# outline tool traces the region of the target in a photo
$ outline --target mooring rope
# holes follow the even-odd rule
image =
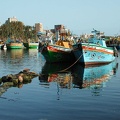
[[[64,69],[58,72],[63,72],[67,70],[77,63],[82,56],[84,54],[82,53],[78,59],[71,65],[65,69]]]
[[[76,61],[71,65],[65,69],[64,69],[58,72],[63,72],[67,70],[77,63],[82,56],[84,54],[82,53]],[[89,47],[89,42],[88,45]]]

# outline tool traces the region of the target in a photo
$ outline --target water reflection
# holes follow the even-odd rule
[[[71,69],[66,69],[72,64],[70,63],[64,63],[60,64],[56,63],[49,64],[51,63],[45,63],[45,64],[42,69],[42,72],[40,74],[39,79],[41,83],[42,84],[56,81],[59,82],[60,80],[63,81],[65,77],[65,80],[67,77],[67,80],[69,75],[71,78]],[[61,80],[62,78],[63,80]]]
[[[100,95],[100,92],[103,88],[104,87],[106,86],[106,82],[114,75],[115,75],[118,68],[118,63],[116,63],[115,61],[109,64],[98,66],[94,66],[84,67],[80,65],[76,64],[73,69],[72,73],[73,77],[73,88],[78,88],[82,89],[86,88],[90,89],[93,94],[93,95],[97,96]]]
[[[116,74],[116,71],[118,67],[118,63],[114,62],[112,62],[112,63],[104,65],[96,66],[94,66],[84,67],[78,64],[76,64],[73,68],[72,75],[73,73],[73,81],[74,87],[83,88],[89,87],[93,87],[94,85],[98,85],[98,86],[102,83],[108,80],[112,75]],[[82,84],[78,82],[81,81],[82,81]]]
[[[39,78],[40,84],[41,85],[45,87],[48,86],[46,87],[50,86],[51,82],[56,82],[60,88],[65,88],[69,89],[74,88],[84,89],[87,88],[91,89],[94,94],[97,95],[104,86],[107,80],[108,81],[112,76],[112,75],[116,74],[116,71],[118,67],[118,63],[115,62],[115,61],[109,64],[98,66],[91,66],[87,67],[83,65],[78,64],[74,65],[71,69],[66,70],[67,67],[68,69],[71,64],[67,63],[68,64],[48,64],[46,63],[42,69],[42,71]]]
[[[26,49],[27,52],[28,50],[29,56],[35,56],[36,55],[37,57],[38,53],[38,50],[36,49]]]
[[[93,95],[99,95],[100,91],[102,90],[106,83],[112,76],[113,75],[115,75],[118,68],[118,63],[115,61],[109,64],[98,66],[91,66],[87,67],[83,65],[77,64],[76,63],[73,67],[69,67],[73,64],[71,63],[64,63],[60,64],[56,63],[57,64],[51,64],[45,63],[39,75],[40,86],[49,88],[52,83],[56,83],[57,87],[57,93],[59,94],[60,89],[76,89],[74,88],[81,89],[89,89],[92,91]],[[5,92],[11,87],[13,87],[13,85],[7,86],[5,84],[1,84],[0,87],[0,96]],[[18,56],[18,50],[17,53],[13,50],[14,51],[7,51],[11,53],[11,54],[6,53],[6,54],[11,55],[13,55],[13,58],[15,58],[15,56]],[[32,50],[31,53],[29,55],[33,57],[37,55]],[[18,86],[14,86],[20,88],[24,85],[22,84],[18,84]],[[13,66],[13,64],[9,64],[9,66],[11,69],[12,71]],[[19,64],[15,67],[14,66],[15,71],[17,69]],[[22,53],[20,49],[20,54],[22,57]],[[31,81],[29,82],[23,84],[27,84],[31,82]],[[33,62],[33,60],[35,61],[37,59],[32,59]],[[9,61],[9,59],[6,60]],[[24,53],[25,55],[25,50]],[[39,69],[38,65],[37,66]],[[28,52],[27,50],[26,52]],[[11,65],[12,67],[10,67]],[[28,62],[28,59],[27,60]],[[34,66],[35,68],[35,65]]]
[[[11,50],[2,50],[0,55],[1,59],[0,57],[1,62],[3,62],[3,64],[9,62],[9,64],[15,64],[13,63],[18,64],[20,63],[22,58],[23,58],[23,49],[13,49]]]
[[[23,49],[10,49],[12,50],[7,50],[8,54],[10,54],[10,58],[15,59],[19,59],[23,57]]]

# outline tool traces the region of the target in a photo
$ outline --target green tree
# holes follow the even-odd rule
[[[28,40],[29,39],[34,39],[35,37],[35,30],[33,26],[27,26],[23,25],[23,23],[19,21],[18,22],[14,22],[6,23],[0,26],[0,39],[4,40],[4,41],[9,37],[13,39],[18,39],[23,41],[23,42]]]

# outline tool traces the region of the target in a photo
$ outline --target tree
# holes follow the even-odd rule
[[[35,37],[35,30],[33,26],[27,26],[23,25],[23,23],[19,21],[15,22],[6,23],[0,26],[0,39],[4,40],[4,41],[9,37],[12,39],[18,39],[23,41],[27,41],[29,39],[34,39]]]

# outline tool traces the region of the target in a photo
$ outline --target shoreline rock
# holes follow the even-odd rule
[[[31,80],[35,77],[40,76],[36,73],[29,70],[31,69],[24,69],[24,70],[19,72],[18,74],[13,74],[15,75],[11,74],[1,77],[3,78],[0,78],[0,84],[7,82],[10,83],[8,82],[13,82],[13,85],[17,85],[17,84],[21,83],[25,84],[23,83],[27,83],[31,82]]]
[[[3,78],[0,78],[0,97],[5,91],[6,93],[7,89],[9,89],[11,87],[16,87],[21,88],[23,85],[24,84],[30,83],[32,80],[34,78],[40,75],[36,74],[38,73],[33,72],[28,69],[24,69],[24,70],[19,72],[18,74],[13,74],[15,75],[11,74],[1,77]]]

